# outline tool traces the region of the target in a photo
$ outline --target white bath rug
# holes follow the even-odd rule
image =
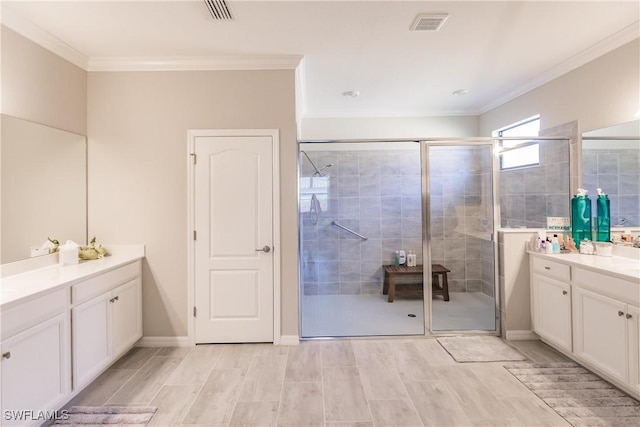
[[[444,337],[436,339],[440,344],[457,362],[483,362],[506,361],[519,361],[526,360],[526,357],[505,343],[497,337],[493,336],[465,336],[463,337]]]

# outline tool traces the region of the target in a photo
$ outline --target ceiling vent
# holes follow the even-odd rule
[[[229,7],[225,0],[204,0],[205,3],[214,20],[234,20]]]
[[[423,15],[418,15],[411,27],[411,31],[437,31],[441,28],[444,23],[448,18],[448,14],[425,14]]]

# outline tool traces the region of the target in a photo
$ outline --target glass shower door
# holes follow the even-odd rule
[[[494,167],[492,144],[461,143],[452,145],[426,143],[427,180],[427,200],[428,236],[426,247],[430,256],[432,277],[431,331],[495,331],[497,327],[497,279],[495,268],[493,171]]]

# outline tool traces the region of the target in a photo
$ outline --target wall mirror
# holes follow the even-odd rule
[[[69,239],[81,244],[87,244],[87,150],[86,137],[2,114],[0,147],[1,171],[1,245],[0,260],[2,264],[28,258],[31,254],[30,247],[39,247],[50,237],[63,243]]]
[[[640,227],[640,120],[636,120],[609,127],[588,132],[582,135],[582,182],[583,188],[587,189],[592,201],[596,196],[596,189],[600,188],[609,195],[611,220],[611,227]]]

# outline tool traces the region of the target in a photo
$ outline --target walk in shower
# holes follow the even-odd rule
[[[400,250],[416,252],[417,263],[422,264],[422,245],[423,239],[420,146],[418,142],[397,142],[377,143],[356,142],[350,143],[301,143],[299,161],[299,201],[301,300],[301,336],[308,337],[390,335],[424,335],[424,308],[421,293],[388,303],[388,297],[382,294],[383,266],[392,264],[394,252]]]
[[[528,227],[544,228],[549,216],[567,217],[569,202],[569,141],[565,139],[535,138],[475,138],[463,140],[428,140],[417,142],[340,142],[299,144],[299,200],[301,337],[322,337],[401,335],[466,331],[494,333],[500,330],[501,300],[505,298],[505,290],[501,289],[497,264],[497,227],[517,228]],[[385,270],[390,271],[396,249],[416,252],[418,274],[397,275],[395,299],[385,292]],[[522,147],[535,147],[538,157],[524,166],[512,166],[503,161],[504,153]],[[405,273],[410,269],[400,268],[397,273]]]

